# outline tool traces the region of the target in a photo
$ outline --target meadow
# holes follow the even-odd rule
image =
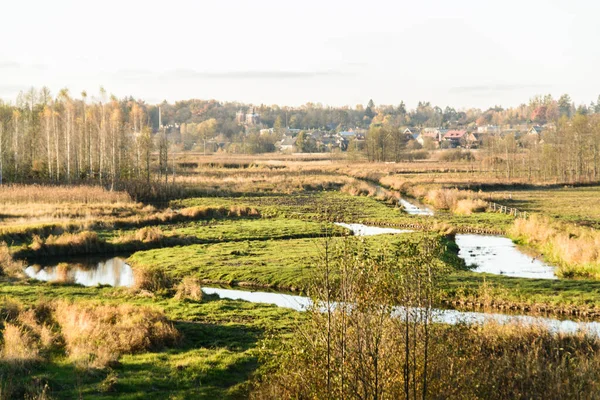
[[[550,314],[595,319],[600,316],[600,285],[597,252],[580,253],[579,248],[598,248],[595,231],[600,213],[597,187],[537,187],[520,180],[508,182],[472,163],[437,160],[394,164],[377,164],[322,155],[242,156],[234,157],[185,154],[180,158],[175,190],[153,200],[138,201],[134,194],[91,186],[66,187],[16,185],[0,187],[0,263],[0,398],[146,398],[147,394],[172,398],[263,398],[286,397],[269,377],[281,376],[282,383],[291,378],[274,367],[282,348],[312,316],[270,305],[222,299],[201,294],[202,285],[240,286],[315,294],[315,278],[331,246],[353,242],[373,255],[373,260],[392,249],[398,249],[394,263],[402,265],[418,255],[420,243],[429,243],[441,251],[436,256],[445,273],[440,279],[434,306],[542,315]],[[520,386],[529,375],[531,386],[521,386],[524,398],[560,375],[568,381],[588,386],[594,378],[596,340],[583,336],[553,336],[535,328],[519,337],[519,327],[432,326],[443,340],[435,351],[447,358],[460,351],[452,343],[468,343],[458,370],[476,380],[475,372],[467,365],[482,365],[507,379],[511,361],[508,354],[517,350],[521,377],[511,375]],[[557,265],[558,280],[518,278],[471,272],[458,256],[454,236],[458,231],[505,234]],[[67,262],[74,255],[110,256],[124,253],[136,276],[133,288],[84,287],[67,282],[46,283],[24,278],[21,268],[51,256]],[[351,238],[351,232],[334,222],[358,223],[411,229],[412,233]],[[495,388],[480,382],[479,391],[457,386],[458,375],[451,375],[439,385],[441,393],[454,384],[468,398],[487,398]],[[530,212],[535,217],[523,220],[487,209],[487,200]],[[397,202],[401,198],[435,209],[435,216],[411,215]],[[587,372],[576,377],[567,373],[568,356],[554,352],[562,346],[571,349],[574,363]],[[545,362],[556,363],[556,374],[551,376],[540,367]],[[567,383],[555,393],[575,394],[576,388]],[[137,339],[131,332],[144,332],[148,340]],[[435,364],[443,372],[448,365]]]

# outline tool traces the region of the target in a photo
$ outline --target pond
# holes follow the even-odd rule
[[[337,225],[348,229],[352,231],[354,236],[370,236],[384,234],[396,234],[407,233],[414,232],[411,230],[405,230],[392,228],[388,228],[373,226],[368,226],[363,224],[349,223],[334,223]]]
[[[499,236],[480,235],[472,234],[456,234],[455,240],[459,248],[459,257],[463,258],[468,266],[475,265],[476,267],[473,271],[478,272],[526,278],[551,279],[557,279],[553,267],[541,261],[539,256],[530,256],[520,251],[510,238]]]
[[[108,285],[116,287],[127,286],[132,286],[134,281],[133,271],[123,258],[117,257],[107,259],[105,258],[70,258],[68,264],[56,262],[43,262],[44,265],[36,264],[26,267],[24,271],[28,277],[42,281],[59,282],[67,282],[79,284],[86,286]]]

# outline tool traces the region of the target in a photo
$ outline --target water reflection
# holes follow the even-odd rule
[[[544,326],[552,332],[563,333],[575,333],[580,331],[595,335],[600,337],[600,322],[584,322],[569,320],[560,320],[549,318],[521,315],[513,315],[494,313],[473,312],[441,309],[435,309],[433,322],[452,324],[464,323],[469,324],[482,324],[490,322],[501,324],[510,324],[514,323],[526,326]],[[203,287],[204,294],[215,294],[224,299],[241,300],[257,303],[273,304],[279,307],[292,309],[298,311],[305,311],[312,304],[310,299],[303,296],[266,292],[255,292],[240,290]],[[405,309],[399,308],[395,312],[401,317]]]
[[[410,215],[433,216],[434,214],[433,210],[430,209],[426,207],[419,207],[409,202],[404,199],[400,199],[399,202],[402,206],[406,212],[406,213]]]
[[[351,223],[353,224],[343,223],[334,223],[337,225],[351,230],[355,236],[370,236],[384,234],[396,234],[407,233],[414,232],[411,230],[406,230],[391,228],[387,228]]]
[[[77,262],[72,262],[46,266],[34,265],[28,266],[25,270],[26,275],[37,280],[53,282],[70,282],[87,286],[108,285],[116,287],[128,286],[132,286],[134,281],[133,272],[132,268],[122,258],[117,257],[106,260],[98,261],[88,259]]]
[[[475,272],[482,272],[509,276],[526,278],[557,279],[553,267],[547,264],[535,257],[528,256],[517,249],[516,245],[508,238],[499,236],[493,236],[469,234],[457,234],[455,238],[457,244],[459,248],[458,256],[464,259],[467,265],[476,265]]]

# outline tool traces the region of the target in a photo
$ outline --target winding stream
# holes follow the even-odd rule
[[[336,223],[334,224],[348,229],[352,231],[353,235],[358,236],[370,236],[384,234],[396,234],[407,233],[414,232],[411,230],[407,230],[391,228],[387,228],[374,226],[368,226],[363,224],[351,223]]]
[[[435,212],[431,209],[424,206],[420,207],[407,201],[407,200],[400,198],[399,200],[399,204],[403,207],[407,214],[412,215],[429,216],[433,216]]]
[[[69,267],[58,272],[58,266],[30,266],[25,269],[27,275],[35,279],[46,281],[64,280],[64,276],[71,277],[73,282],[86,286],[95,286],[99,284],[115,286],[131,286],[134,280],[132,268],[121,258],[116,257],[99,261],[79,262],[67,264],[61,268]],[[447,309],[435,309],[434,321],[442,323],[455,324],[459,323],[474,324],[482,324],[489,322],[504,324],[514,323],[526,325],[542,325],[555,332],[568,333],[583,331],[600,336],[600,322],[582,322],[570,320],[561,320],[534,316],[462,311]],[[279,307],[287,308],[299,311],[304,311],[311,305],[311,301],[308,297],[282,293],[219,288],[213,287],[203,287],[203,291],[207,294],[215,294],[224,299],[243,300],[255,303],[273,304]]]
[[[537,257],[531,257],[520,251],[514,243],[508,238],[500,236],[496,236],[469,234],[456,234],[455,240],[460,250],[458,256],[462,258],[468,266],[474,265],[477,267],[473,271],[478,272],[502,275],[525,278],[548,279],[558,279],[554,271],[554,267],[543,262]]]
[[[533,316],[460,311],[448,309],[435,309],[433,321],[438,323],[457,324],[461,323],[468,324],[482,324],[490,322],[504,324],[541,325],[554,332],[563,333],[575,333],[580,331],[600,336],[600,322],[583,322],[568,320],[562,320]],[[210,287],[203,287],[203,292],[207,294],[215,294],[224,299],[241,300],[257,303],[273,304],[279,307],[288,308],[298,311],[305,311],[312,303],[308,297],[270,292],[256,292],[233,289],[226,289]],[[402,309],[397,310],[400,314]]]

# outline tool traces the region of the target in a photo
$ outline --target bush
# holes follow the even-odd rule
[[[459,162],[464,161],[466,162],[475,161],[475,157],[472,152],[467,150],[456,149],[454,150],[450,150],[442,152],[439,157],[439,160],[445,162]]]

